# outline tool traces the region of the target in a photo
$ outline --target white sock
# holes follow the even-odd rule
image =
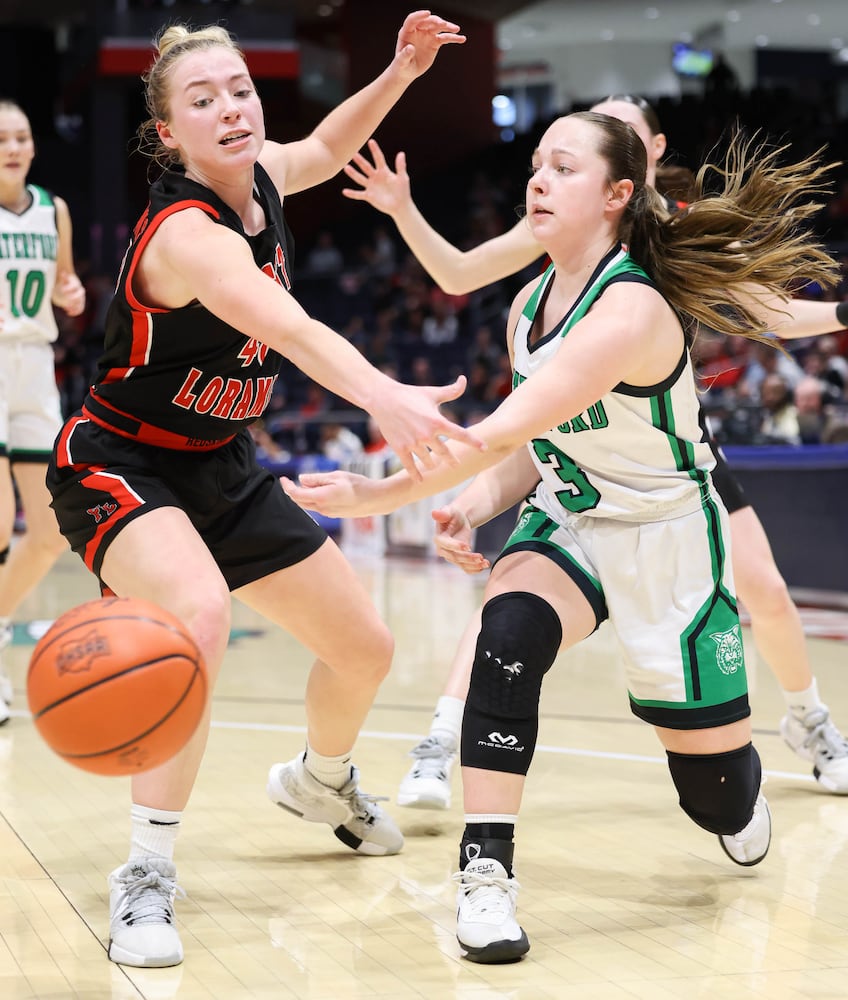
[[[337,756],[325,756],[316,752],[307,742],[307,747],[305,761],[306,770],[321,783],[339,791],[351,779],[351,752]]]
[[[812,710],[825,707],[819,697],[816,678],[813,678],[811,685],[803,691],[783,691],[784,698],[788,708],[799,719],[804,717]]]
[[[173,862],[174,849],[182,815],[181,811],[165,811],[142,806],[133,803],[131,810],[131,843],[129,860],[152,856],[161,857]]]
[[[519,816],[510,814],[465,814],[465,824],[502,824],[516,826],[518,817]]]
[[[444,745],[454,749],[458,746],[460,735],[465,703],[463,699],[447,696],[441,696],[437,703],[430,729],[430,735],[435,737]]]

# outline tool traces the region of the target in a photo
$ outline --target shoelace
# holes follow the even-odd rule
[[[830,719],[828,711],[817,711],[811,713],[802,721],[808,733],[803,742],[804,748],[821,751],[831,758],[843,758],[848,756],[848,744]]]
[[[454,753],[436,738],[429,735],[410,751],[410,756],[416,759],[415,772],[417,777],[428,778],[446,778],[448,760]]]
[[[388,796],[378,796],[358,790],[357,779],[353,777],[350,782],[339,791],[339,796],[346,800],[355,820],[371,825],[379,819],[382,811],[377,803],[381,801],[388,801]]]
[[[460,886],[474,914],[496,911],[506,914],[510,911],[520,885],[515,878],[499,877],[466,870],[453,873],[451,877]]]
[[[165,877],[155,869],[151,869],[145,876],[124,876],[120,880],[124,888],[116,907],[122,921],[130,925],[154,923],[173,923],[173,910],[172,901],[175,895],[185,899],[185,892],[177,885],[176,881]]]

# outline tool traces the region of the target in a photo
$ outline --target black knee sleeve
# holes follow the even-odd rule
[[[679,803],[684,812],[697,824],[713,834],[736,834],[750,822],[761,783],[761,763],[756,749],[750,743],[740,749],[717,754],[693,755],[667,751],[669,769],[679,796]]]
[[[538,726],[538,708],[542,679],[556,657],[563,636],[558,615],[547,601],[531,593],[515,592],[496,596],[484,606],[462,726],[461,761],[464,766],[521,774],[527,773],[535,748]]]

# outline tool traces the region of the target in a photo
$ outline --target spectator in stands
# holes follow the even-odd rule
[[[692,348],[700,388],[702,392],[701,402],[707,409],[731,403],[735,398],[735,388],[741,377],[746,363],[731,353],[730,340],[735,341],[739,338],[731,338],[709,331],[700,331]]]
[[[793,357],[767,344],[751,343],[749,363],[737,384],[739,396],[754,402],[760,402],[764,380],[771,374],[779,375],[789,391],[793,390],[803,376],[803,369]]]
[[[377,277],[391,277],[397,269],[397,247],[386,226],[378,225],[373,231],[373,251],[371,263],[374,273]]]
[[[765,443],[776,444],[799,444],[801,439],[798,415],[793,399],[793,389],[781,375],[774,371],[765,376],[761,385],[760,400],[763,413],[760,428],[760,435]]]
[[[438,348],[446,344],[453,343],[457,338],[459,331],[459,322],[453,304],[448,296],[441,292],[431,296],[431,313],[424,318],[422,326],[422,340],[429,347]]]
[[[840,339],[834,335],[827,335],[817,339],[816,344],[818,351],[822,354],[824,361],[824,372],[823,376],[826,381],[837,387],[842,394],[848,385],[848,360],[840,351]]]
[[[263,465],[286,462],[291,458],[291,454],[278,444],[274,437],[270,434],[263,420],[260,419],[250,426],[249,430],[256,446],[256,452],[257,460]]]
[[[821,379],[806,374],[795,388],[793,397],[800,442],[804,444],[820,444],[830,418],[830,409],[827,403],[827,386]]]
[[[344,259],[340,249],[336,246],[333,234],[325,230],[318,234],[315,244],[306,256],[306,272],[309,277],[319,277],[336,276],[340,274],[344,265]]]
[[[322,424],[320,434],[320,450],[323,455],[343,467],[349,461],[363,455],[364,448],[362,440],[352,429],[337,421],[330,421]]]

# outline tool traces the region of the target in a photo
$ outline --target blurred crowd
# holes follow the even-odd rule
[[[365,205],[357,205],[351,221],[299,238],[294,267],[294,292],[307,311],[343,334],[375,364],[394,377],[416,384],[446,383],[464,372],[469,383],[463,396],[453,404],[454,417],[470,425],[490,411],[511,389],[511,371],[505,347],[505,322],[513,295],[542,268],[540,261],[511,278],[462,297],[441,292],[409,252],[390,221]],[[719,442],[737,444],[817,444],[848,441],[848,331],[836,329],[832,336],[789,342],[775,348],[702,330],[693,347],[704,402]],[[414,196],[426,218],[451,242],[466,249],[511,228],[520,212],[532,140],[502,146],[445,177],[412,179]],[[384,447],[377,429],[344,401],[335,398],[287,364],[278,382],[268,411],[254,430],[258,445],[269,461],[284,462],[299,455],[317,454],[339,462]],[[62,316],[56,351],[57,377],[66,413],[78,407],[85,393],[101,344],[114,275],[86,274],[82,261],[79,269],[89,291],[87,312],[75,320]],[[804,288],[800,296],[837,301],[848,299],[848,176],[836,177],[833,197],[823,206],[816,225],[841,267],[841,281],[834,289]],[[660,103],[660,115],[673,147],[697,166],[707,151],[700,147],[709,140],[710,120],[701,115],[700,146],[685,146],[684,132],[692,123],[691,107]],[[793,155],[802,156],[830,138],[823,126],[808,121],[804,142],[793,143]],[[784,103],[781,124],[793,124]],[[675,170],[667,170],[667,183],[673,183]]]

